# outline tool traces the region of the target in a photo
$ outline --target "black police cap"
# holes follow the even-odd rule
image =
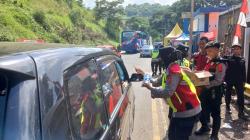
[[[220,49],[221,46],[220,43],[216,42],[211,42],[207,43],[207,44],[205,48],[206,49],[211,48],[215,48]]]
[[[182,44],[178,45],[178,47],[176,49],[181,51],[183,53],[188,53],[189,49],[190,48],[184,45],[180,45]]]
[[[167,47],[159,49],[159,54],[161,58],[165,58],[169,57],[172,53],[174,53],[176,49],[173,47]]]
[[[210,40],[206,37],[202,37],[201,36],[200,41],[202,41],[206,43],[210,42],[208,41]]]

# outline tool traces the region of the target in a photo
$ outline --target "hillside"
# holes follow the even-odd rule
[[[75,0],[0,0],[0,41],[15,41],[22,38],[34,40],[41,39],[47,42],[56,43],[90,44],[111,43],[115,42],[110,41],[104,31],[105,22],[101,20],[96,22],[93,11],[85,8]]]

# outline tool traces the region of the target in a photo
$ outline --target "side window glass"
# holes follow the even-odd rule
[[[98,81],[99,79],[97,72],[97,68],[95,64],[91,61],[87,62],[74,68],[70,73],[72,73],[66,81],[68,94],[69,94],[69,98],[71,119],[71,124],[73,128],[74,135],[79,139],[87,140],[98,139],[100,138],[107,125],[106,115],[102,92],[101,87]]]
[[[127,80],[125,74],[125,73],[119,63],[115,63],[116,65],[117,70],[121,81],[123,82]]]
[[[108,100],[107,103],[107,108],[110,116],[111,116],[118,102],[122,95],[121,82],[117,71],[116,68],[114,61],[107,61],[101,64],[102,82],[103,86],[102,87],[104,95],[106,100]]]

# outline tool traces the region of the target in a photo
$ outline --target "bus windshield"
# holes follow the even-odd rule
[[[122,42],[130,41],[134,36],[134,32],[132,31],[130,32],[123,32],[122,35]]]

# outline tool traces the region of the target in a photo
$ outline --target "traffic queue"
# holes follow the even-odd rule
[[[229,116],[232,112],[230,106],[233,87],[235,87],[237,95],[238,115],[239,119],[247,122],[249,120],[249,116],[244,111],[244,87],[246,80],[246,74],[245,61],[241,54],[241,44],[233,44],[231,48],[232,54],[229,56],[221,56],[221,44],[218,42],[209,41],[208,37],[201,37],[199,43],[199,51],[189,56],[189,47],[183,45],[155,48],[152,52],[152,61],[151,65],[153,74],[151,78],[148,78],[148,74],[139,68],[135,68],[137,73],[144,75],[144,81],[142,86],[145,87],[151,91],[151,96],[153,99],[158,98],[164,99],[169,106],[169,116],[170,122],[167,135],[169,140],[189,140],[190,135],[193,135],[193,131],[195,124],[199,122],[201,123],[201,127],[194,132],[194,135],[200,136],[207,134],[211,131],[210,140],[219,140],[219,135],[221,124],[221,107],[223,96],[225,96],[226,108],[226,112]],[[165,69],[162,74],[157,75],[157,66],[161,65]],[[200,79],[197,79],[197,75]],[[204,77],[199,77],[201,75]]]

